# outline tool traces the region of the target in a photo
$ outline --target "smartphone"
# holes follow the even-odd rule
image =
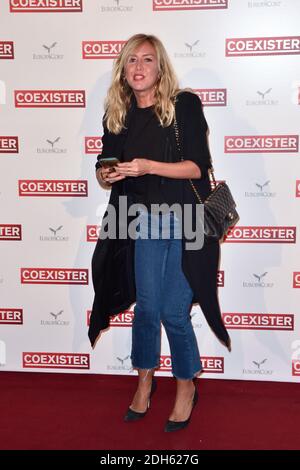
[[[117,158],[115,157],[110,157],[108,158],[100,158],[99,161],[100,165],[104,168],[113,168],[116,164],[120,162],[121,161]]]

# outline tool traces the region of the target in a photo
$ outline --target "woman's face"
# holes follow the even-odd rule
[[[155,49],[149,42],[145,42],[138,47],[137,47],[129,57],[125,66],[125,77],[129,85],[135,93],[139,94],[139,93],[153,90],[158,78],[158,71],[159,73],[157,55]]]

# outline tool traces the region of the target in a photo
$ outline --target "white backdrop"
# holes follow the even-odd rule
[[[0,205],[0,370],[132,374],[130,359],[132,312],[121,312],[92,351],[87,336],[88,320],[93,298],[90,264],[101,215],[110,194],[99,187],[94,177],[94,164],[101,145],[103,103],[110,81],[113,60],[127,38],[138,32],[154,33],[161,38],[170,56],[182,87],[191,87],[201,96],[210,130],[210,144],[217,178],[228,181],[236,198],[241,220],[222,247],[219,295],[224,319],[232,339],[232,353],[220,344],[208,327],[198,306],[193,306],[192,315],[206,378],[299,382],[300,370],[300,289],[299,224],[300,169],[299,164],[300,70],[299,0],[265,1],[227,0],[0,0],[0,162],[1,168]],[[163,331],[160,375],[170,375],[170,355],[166,337]]]

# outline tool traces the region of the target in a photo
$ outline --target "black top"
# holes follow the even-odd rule
[[[136,158],[144,158],[157,161],[165,161],[164,157],[167,144],[164,131],[154,111],[154,106],[150,106],[145,108],[135,108],[131,118],[127,136],[122,155],[122,161],[128,162]],[[146,175],[135,177],[126,177],[123,181],[123,193],[132,197],[132,201],[136,203],[143,203],[149,210],[152,204],[159,204],[166,203],[170,205],[178,201],[178,192],[180,188],[178,179],[170,178],[166,178],[156,175],[146,174]],[[164,184],[167,179],[169,184]]]
[[[208,126],[204,115],[201,100],[193,93],[184,91],[177,94],[176,113],[183,158],[194,162],[201,169],[201,178],[192,180],[203,201],[209,195],[210,187],[207,171],[211,164],[211,159],[206,136]],[[131,106],[126,116],[124,126],[118,135],[109,131],[106,125],[106,116],[103,117],[103,126],[104,132],[102,138],[103,148],[101,154],[97,155],[96,170],[100,167],[100,158],[116,156],[123,161],[124,149],[130,128],[134,129],[131,125],[132,116],[138,113],[147,113],[150,108],[137,108],[137,104],[133,94]],[[153,131],[159,133],[159,138],[153,139],[145,148],[137,149],[139,153],[143,151],[144,155],[131,153],[130,159],[148,155],[153,145],[157,148],[159,139],[163,140],[163,151],[153,151],[149,158],[154,159],[160,154],[159,160],[163,158],[165,163],[173,163],[181,160],[181,156],[178,152],[173,125],[162,128],[157,121],[157,128]],[[178,186],[185,190],[185,199],[189,199],[187,203],[195,202],[195,196],[187,179],[177,179],[152,175],[145,175],[145,177],[135,177],[135,183],[139,184],[138,180],[155,181],[160,182],[160,195],[166,203],[172,204],[175,196],[176,203],[180,198],[180,189],[176,190]],[[112,186],[117,194],[124,194],[124,182],[127,178],[116,182]],[[143,140],[146,134],[143,132]]]

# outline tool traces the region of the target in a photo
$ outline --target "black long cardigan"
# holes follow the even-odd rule
[[[136,300],[134,265],[134,242],[131,238],[125,239],[102,238],[100,233],[92,259],[92,279],[95,293],[88,335],[92,346],[94,346],[100,331],[107,328],[109,324],[110,317],[130,307]],[[187,250],[185,246],[186,240],[183,233],[182,244],[182,269],[194,293],[193,302],[199,304],[208,323],[218,338],[230,349],[230,338],[222,320],[217,293],[217,277],[220,247],[218,242],[209,243],[205,242],[201,250]],[[207,125],[199,98],[191,92],[182,92],[177,96],[176,113],[180,138],[181,152],[185,160],[192,160],[201,168],[202,177],[192,181],[200,193],[202,200],[206,198],[210,191],[210,187],[207,170],[210,165],[210,156],[206,137]],[[109,133],[104,122],[103,149],[102,154],[97,157],[121,157],[132,112],[137,103],[133,97],[131,108],[127,114],[124,128],[119,135]],[[170,162],[181,161],[177,147],[173,125],[164,128],[165,137],[164,162]],[[197,201],[187,179],[181,179],[182,192],[178,196],[178,204],[192,204],[194,209]],[[113,184],[110,196],[109,203],[113,205],[118,215],[118,198],[122,193],[122,181]],[[170,179],[161,177],[161,183],[167,185]],[[195,227],[195,211],[193,217],[193,227]],[[97,161],[96,168],[100,167]]]

